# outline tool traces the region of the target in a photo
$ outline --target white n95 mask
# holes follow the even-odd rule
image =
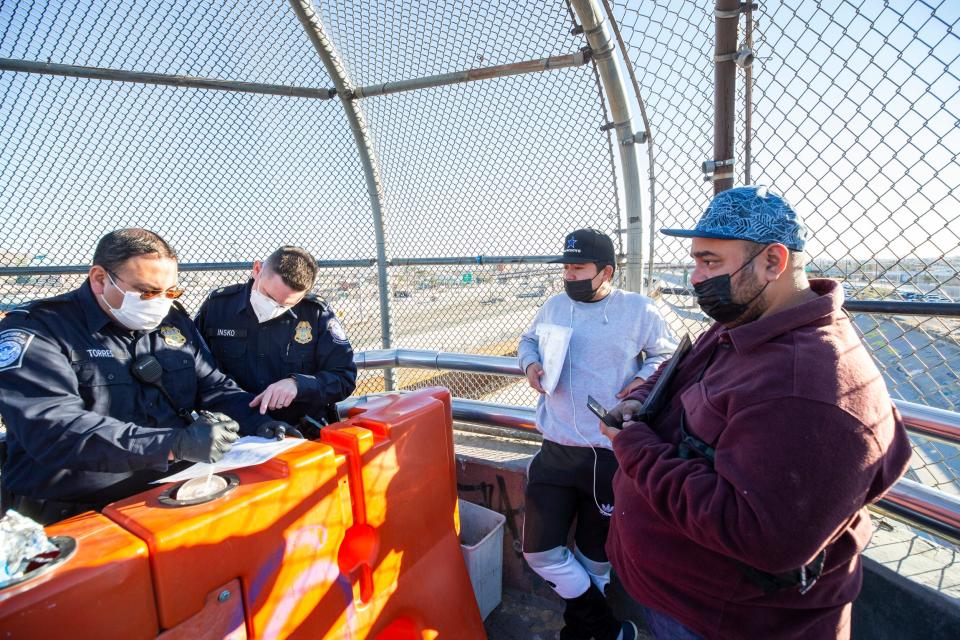
[[[291,307],[278,304],[270,298],[259,291],[259,285],[252,287],[250,297],[251,305],[259,323],[264,323],[281,315],[287,311]]]
[[[107,275],[114,287],[123,294],[123,299],[119,308],[113,308],[102,294],[101,297],[116,321],[131,330],[151,330],[157,327],[168,314],[173,303],[173,300],[162,295],[148,300],[143,300],[139,292],[125,291],[118,286],[108,272]]]

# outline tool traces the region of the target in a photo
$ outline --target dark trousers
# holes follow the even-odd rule
[[[588,447],[573,447],[544,440],[541,450],[532,461],[528,470],[528,481],[525,493],[523,545],[523,552],[539,552],[566,545],[571,527],[576,519],[575,541],[579,550],[590,559],[600,562],[607,562],[605,548],[611,517],[601,513],[596,504],[609,507],[612,514],[613,497],[612,480],[618,466],[613,452],[607,449],[596,448],[596,474],[594,474],[594,452]]]

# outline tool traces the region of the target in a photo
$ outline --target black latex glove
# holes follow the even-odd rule
[[[260,426],[257,430],[256,435],[263,438],[281,440],[288,436],[292,437],[303,438],[303,434],[296,428],[282,421],[271,421]]]
[[[185,428],[178,429],[172,449],[173,454],[176,460],[211,463],[219,461],[238,438],[239,424],[225,414],[203,411],[198,418]]]

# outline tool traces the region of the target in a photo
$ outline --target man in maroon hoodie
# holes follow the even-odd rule
[[[663,229],[667,235],[691,237],[695,269],[691,280],[701,309],[717,322],[699,338],[667,382],[664,406],[652,416],[641,407],[666,365],[609,413],[624,423],[622,431],[600,425],[612,442],[619,469],[614,479],[615,509],[607,545],[608,556],[627,591],[647,609],[648,625],[658,638],[849,638],[851,605],[863,582],[860,555],[872,532],[866,506],[881,497],[905,471],[912,452],[906,433],[878,370],[842,309],[843,290],[833,280],[807,280],[803,267],[804,226],[788,203],[762,187],[739,187],[717,195],[693,230]]]

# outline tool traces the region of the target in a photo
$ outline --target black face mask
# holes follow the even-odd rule
[[[751,264],[756,257],[763,253],[765,248],[747,261],[732,274],[724,274],[707,279],[694,285],[698,304],[703,312],[716,321],[722,324],[729,324],[740,318],[754,301],[762,294],[769,282],[765,284],[755,296],[745,303],[734,302],[731,282],[732,276]]]
[[[572,300],[580,302],[590,302],[600,287],[593,288],[593,280],[601,274],[598,273],[594,278],[583,280],[564,280],[564,288],[566,293]]]

